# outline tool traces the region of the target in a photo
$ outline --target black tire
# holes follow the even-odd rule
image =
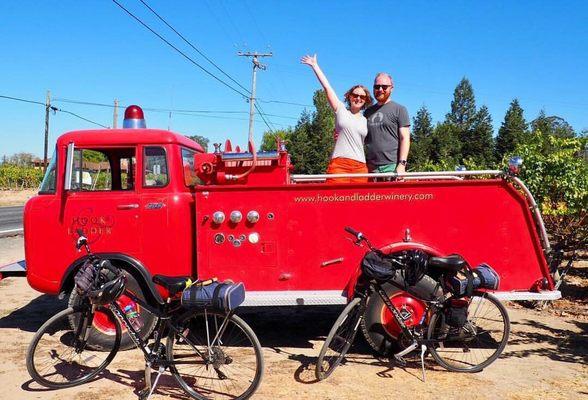
[[[321,349],[317,362],[315,370],[315,375],[318,380],[322,380],[330,376],[337,366],[341,363],[348,351],[351,347],[359,327],[359,323],[362,318],[364,304],[361,298],[355,298],[348,304],[339,316],[332,327]]]
[[[131,301],[138,314],[138,320],[141,328],[138,334],[144,342],[151,334],[157,322],[157,318],[152,314],[141,309],[139,305],[133,302],[123,294],[123,299],[117,300],[123,309]],[[112,340],[111,336],[115,333],[112,329],[106,329],[98,322],[94,323],[94,330],[93,334],[96,338],[96,345],[99,346],[110,343]],[[145,296],[138,283],[134,277],[125,271],[127,278],[127,282],[125,291],[130,291],[145,302]],[[135,347],[134,343],[127,332],[126,326],[122,325],[122,337],[120,346],[120,350],[127,350]],[[81,299],[75,290],[72,290],[68,303],[69,308],[81,304]],[[105,319],[102,315],[97,321],[104,321]],[[72,328],[75,328],[74,324],[72,320]],[[113,327],[114,323],[110,321]]]
[[[386,307],[380,296],[374,293],[370,297],[367,302],[363,318],[362,317],[361,328],[363,335],[368,343],[375,353],[381,356],[388,356],[401,350],[404,346],[404,341],[398,335],[394,335],[382,319],[382,311]],[[416,298],[431,300],[434,298],[440,298],[443,294],[441,287],[435,280],[428,276],[424,276],[416,285],[409,287],[408,292]],[[404,293],[399,288],[389,283],[385,283],[381,286],[390,298]],[[399,283],[403,283],[398,273],[394,280]],[[409,303],[406,308],[411,312],[411,306]]]
[[[427,334],[428,339],[434,339],[445,338],[440,343],[429,346],[430,353],[439,365],[450,371],[457,372],[479,372],[497,359],[501,354],[507,344],[510,331],[510,324],[507,310],[493,295],[485,293],[474,293],[468,306],[467,319],[467,324],[457,332],[453,327],[454,333],[445,322],[445,315],[442,310],[432,316]]]
[[[172,373],[182,388],[192,397],[196,399],[247,399],[257,390],[263,376],[264,366],[263,350],[254,332],[242,319],[235,315],[228,316],[220,312],[200,310],[175,325],[182,329],[178,332],[171,331],[168,337],[166,350]],[[222,331],[214,345],[208,346],[207,336],[212,341],[220,330]],[[221,328],[226,319],[225,329]]]
[[[101,341],[99,345],[96,340],[95,330],[90,329],[86,345],[81,345],[78,337],[83,337],[83,328],[72,330],[70,320],[76,320],[76,327],[84,326],[83,321],[93,316],[90,309],[78,307],[76,309],[68,308],[55,315],[42,325],[33,338],[27,350],[26,359],[27,369],[33,380],[43,386],[50,388],[66,388],[76,386],[88,382],[107,367],[115,356],[119,348],[121,340],[121,331],[120,324],[116,324],[115,335],[110,336],[110,343],[105,343]],[[102,309],[102,312],[113,314],[109,309]]]

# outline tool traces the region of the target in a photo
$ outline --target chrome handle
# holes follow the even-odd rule
[[[139,208],[139,204],[133,203],[135,204],[129,204],[117,205],[117,209],[120,210],[128,210],[135,209]]]

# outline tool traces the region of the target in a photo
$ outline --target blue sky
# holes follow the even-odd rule
[[[473,83],[478,106],[487,104],[497,129],[512,98],[518,97],[529,121],[541,111],[565,118],[578,131],[588,128],[587,118],[588,2],[482,2],[460,1],[414,2],[304,1],[226,0],[178,1],[146,0],[156,11],[243,86],[250,88],[251,63],[235,54],[239,51],[273,51],[274,57],[264,60],[269,69],[258,73],[258,98],[276,129],[295,124],[304,107],[276,103],[272,100],[312,105],[312,94],[319,86],[309,68],[298,63],[302,55],[316,52],[321,65],[340,97],[352,84],[361,83],[370,87],[375,73],[384,70],[394,75],[396,86],[393,98],[407,107],[412,117],[423,103],[437,122],[443,119],[450,106],[453,90],[464,75]],[[206,136],[214,143],[230,138],[235,144],[246,144],[249,105],[241,97],[202,72],[136,22],[109,0],[73,1],[18,1],[0,2],[0,94],[43,102],[48,89],[54,99],[68,99],[111,104],[116,97],[122,103],[154,108],[243,112],[227,114],[185,115],[146,111],[147,126]],[[0,156],[22,151],[43,154],[44,107],[0,99]],[[127,8],[183,50],[198,63],[230,82],[154,17],[138,0],[119,0]],[[54,101],[54,105],[105,125],[112,126],[112,109]],[[90,124],[65,113],[51,115],[50,148],[62,132],[94,127]],[[254,136],[258,145],[267,126],[257,117]]]

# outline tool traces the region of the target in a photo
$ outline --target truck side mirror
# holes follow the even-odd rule
[[[73,166],[74,154],[75,146],[73,142],[70,142],[67,147],[67,151],[65,169],[65,175],[64,190],[68,191],[71,190],[71,185],[73,170]]]

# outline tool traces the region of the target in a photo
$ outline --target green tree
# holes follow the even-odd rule
[[[501,160],[505,155],[512,154],[517,145],[523,142],[528,134],[528,124],[525,119],[523,113],[524,112],[516,98],[510,104],[498,133],[496,140],[495,156],[497,160]]]
[[[262,151],[273,151],[277,150],[277,146],[276,139],[278,138],[288,146],[292,133],[292,129],[288,128],[283,130],[269,131],[264,132],[260,149]]]
[[[409,162],[412,170],[422,170],[423,168],[431,159],[433,151],[432,147],[433,133],[433,128],[431,115],[427,108],[423,105],[417,112],[413,120],[411,136],[412,136],[409,157]]]
[[[452,170],[460,163],[461,155],[461,145],[458,128],[454,125],[447,122],[436,124],[433,131],[431,143],[432,150],[431,155],[432,164],[440,165],[443,166],[442,170]],[[431,165],[427,165],[427,169],[438,170]]]
[[[541,110],[537,118],[531,122],[532,131],[535,132],[539,131],[539,132],[560,137],[567,138],[575,137],[576,134],[572,126],[564,119],[558,116],[546,116],[544,110]]]
[[[460,132],[466,132],[471,129],[475,119],[476,113],[476,109],[475,98],[473,88],[469,80],[465,76],[457,85],[454,91],[454,97],[451,103],[451,111],[446,116],[446,122],[447,122],[457,127]]]
[[[487,107],[483,105],[476,114],[474,120],[470,129],[462,135],[466,138],[462,142],[462,150],[461,152],[462,160],[471,160],[476,165],[482,167],[491,167],[494,163],[494,151],[493,130],[492,119]]]
[[[206,153],[208,150],[209,139],[205,137],[198,135],[193,135],[191,136],[186,136],[190,139],[200,144]]]
[[[454,91],[453,99],[451,103],[451,111],[446,115],[445,124],[451,126],[452,135],[457,135],[457,139],[445,140],[444,145],[446,146],[451,145],[456,147],[449,149],[444,150],[453,155],[458,163],[461,163],[463,159],[472,156],[468,153],[462,155],[462,149],[464,144],[471,139],[473,125],[475,124],[477,115],[475,98],[473,87],[468,79],[465,76],[458,84]]]
[[[314,93],[313,100],[316,111],[311,113],[304,111],[290,137],[290,145],[288,149],[292,159],[295,173],[316,174],[325,172],[330,159],[334,144],[333,134],[335,125],[334,118],[334,114],[328,103],[326,95],[323,90],[318,90]]]
[[[515,152],[523,157],[524,162],[521,171],[521,177],[534,196],[544,216],[548,231],[556,241],[565,241],[570,245],[586,248],[586,241],[588,237],[588,217],[587,213],[588,203],[588,163],[585,157],[585,152],[588,145],[588,138],[584,137],[569,138],[561,137],[552,134],[536,131],[529,139],[515,148]]]

